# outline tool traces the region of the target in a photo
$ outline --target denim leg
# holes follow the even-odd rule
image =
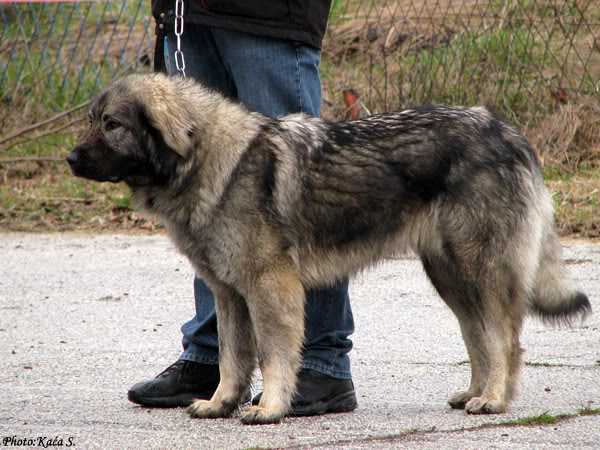
[[[319,73],[320,51],[316,49],[289,41],[257,36],[228,30],[214,29],[213,35],[224,65],[234,83],[237,93],[237,98],[248,108],[271,117],[279,117],[287,114],[301,112],[315,116],[320,115],[321,87]]]
[[[199,81],[205,86],[213,89],[228,97],[236,97],[235,87],[216,46],[212,34],[208,28],[192,25],[186,25],[186,31],[182,37],[181,47],[184,54],[186,69],[186,75]],[[176,39],[173,33],[168,33],[165,38],[165,63],[169,76],[178,74],[175,64],[174,55],[176,47]]]
[[[321,90],[319,75],[320,52],[316,49],[284,40],[274,39],[214,28],[213,35],[223,61],[235,86],[238,99],[249,108],[272,117],[298,112],[318,116],[320,112]],[[337,378],[351,378],[349,354],[353,342],[347,337],[354,332],[354,323],[348,295],[348,280],[344,279],[331,287],[308,291],[305,313],[306,336],[303,357],[303,366]]]
[[[250,109],[275,117],[295,112],[302,112],[317,116],[320,112],[320,85],[319,72],[320,54],[318,50],[288,41],[259,37],[248,34],[191,25],[186,27],[182,45],[185,57],[187,74],[230,97],[237,98]],[[354,323],[348,296],[348,280],[346,279],[329,288],[308,291],[305,317],[306,333],[303,366],[338,378],[351,378],[349,353],[353,345],[348,336],[354,332]],[[181,358],[206,363],[218,363],[218,343],[214,300],[211,292],[202,281],[196,278],[194,285],[196,316],[182,326],[184,351]],[[174,47],[174,35],[168,35],[165,44],[165,60],[169,74],[175,73],[172,56]]]
[[[181,329],[183,336],[182,340],[183,350],[180,359],[188,360],[206,364],[218,364],[218,344],[217,323],[214,302],[214,297],[211,291],[200,278],[195,277],[194,282],[195,316],[191,319],[182,325]]]
[[[354,322],[348,294],[348,279],[345,279],[330,287],[306,291],[305,320],[305,345],[303,355],[303,367],[315,370],[336,378],[351,378],[350,360],[348,354],[352,348],[352,341],[348,338],[354,331]]]
[[[217,325],[213,294],[202,280],[196,277],[194,278],[195,317],[183,324],[181,329],[183,336],[182,340],[183,352],[179,358],[207,364],[218,364],[218,342]],[[235,90],[231,79],[223,64],[210,31],[205,28],[192,25],[186,25],[186,31],[182,38],[182,49],[184,53],[187,75],[201,82],[206,86],[216,90],[229,97],[235,97]],[[173,57],[176,46],[175,36],[170,34],[165,37],[165,64],[169,75],[177,74]]]

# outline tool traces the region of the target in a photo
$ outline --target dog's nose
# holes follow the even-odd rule
[[[74,151],[67,156],[66,161],[68,162],[70,166],[72,166],[77,163],[78,160],[78,156],[76,152]]]

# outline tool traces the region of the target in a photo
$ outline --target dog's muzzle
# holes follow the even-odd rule
[[[73,151],[69,153],[69,154],[66,158],[67,163],[68,163],[72,170],[76,167],[79,159],[79,157],[76,151]]]
[[[72,173],[77,176],[80,174],[81,162],[81,158],[79,152],[76,150],[74,150],[70,152],[66,158],[66,160],[70,167]]]
[[[70,167],[72,174],[76,176],[102,182],[108,181],[116,183],[121,181],[121,177],[117,175],[110,175],[110,176],[103,174],[96,169],[93,169],[88,162],[84,161],[85,158],[82,155],[80,150],[77,148],[72,151],[69,154],[66,158],[66,160]]]

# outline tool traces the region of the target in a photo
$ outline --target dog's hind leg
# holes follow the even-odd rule
[[[487,380],[482,395],[469,400],[465,406],[465,410],[471,414],[494,413],[500,413],[505,411],[513,395],[520,365],[521,348],[519,342],[519,336],[524,315],[525,299],[525,292],[519,285],[518,277],[508,276],[507,270],[497,269],[487,282],[483,282],[478,287],[484,312],[485,332],[481,340],[482,344],[485,348],[489,367]]]
[[[457,392],[450,397],[448,404],[455,409],[464,409],[466,404],[473,398],[481,395],[488,375],[488,363],[485,350],[481,344],[481,338],[483,334],[483,330],[480,322],[474,322],[473,317],[469,318],[467,315],[457,314],[460,324],[461,331],[468,354],[471,368],[471,378],[469,387],[464,391]]]
[[[471,368],[471,378],[469,387],[464,391],[460,391],[451,396],[448,402],[453,409],[463,409],[465,405],[471,398],[481,396],[487,378],[488,366],[485,349],[481,344],[483,333],[483,325],[477,305],[472,303],[468,297],[473,294],[466,289],[464,280],[459,279],[459,275],[456,271],[456,267],[448,262],[444,256],[422,256],[423,266],[430,280],[442,298],[454,313],[459,321],[461,331],[468,354]]]
[[[520,344],[520,335],[527,308],[528,302],[529,291],[527,278],[529,277],[528,270],[515,267],[505,267],[503,284],[500,288],[500,292],[504,293],[504,301],[502,305],[504,313],[505,326],[508,330],[507,343],[507,356],[509,371],[506,383],[505,400],[507,404],[513,399],[516,394],[521,365],[523,350]],[[513,256],[510,260],[516,260],[519,256]]]
[[[192,417],[207,418],[228,417],[238,405],[243,395],[249,388],[253,371],[256,365],[256,347],[248,310],[244,299],[232,289],[212,284],[210,286],[215,296],[219,342],[219,360],[220,382],[215,392],[210,400],[197,400],[188,407],[187,411]]]
[[[262,424],[279,422],[289,411],[295,390],[296,376],[300,366],[302,345],[304,337],[304,289],[297,274],[292,270],[282,271],[280,267],[260,276],[256,281],[251,292],[246,296],[256,338],[259,364],[263,377],[263,393],[258,405],[250,407],[242,413],[241,421],[246,424]]]
[[[515,397],[517,389],[522,359],[523,350],[521,347],[519,338],[520,332],[520,327],[522,324],[522,319],[513,323],[512,342],[509,358],[509,374],[506,387],[506,392],[505,396],[507,404]]]

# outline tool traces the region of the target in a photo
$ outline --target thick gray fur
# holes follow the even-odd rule
[[[552,322],[569,322],[590,312],[588,297],[570,287],[560,264],[560,244],[554,230],[552,199],[544,185],[539,160],[527,141],[514,129],[483,108],[429,106],[374,116],[353,122],[331,123],[299,114],[273,119],[253,113],[192,81],[158,75],[134,75],[117,82],[99,96],[90,110],[91,127],[68,159],[75,174],[99,181],[124,181],[131,187],[136,206],[156,216],[165,226],[173,241],[215,293],[219,331],[221,382],[211,401],[196,401],[188,410],[195,417],[224,417],[231,413],[248,385],[257,360],[264,375],[264,391],[260,404],[244,411],[243,423],[275,423],[289,412],[299,366],[304,330],[304,289],[322,286],[366,268],[388,257],[411,250],[419,256],[432,283],[458,319],[471,362],[472,374],[469,387],[450,398],[450,406],[472,413],[503,413],[514,393],[520,364],[519,336],[524,316],[531,311]]]

